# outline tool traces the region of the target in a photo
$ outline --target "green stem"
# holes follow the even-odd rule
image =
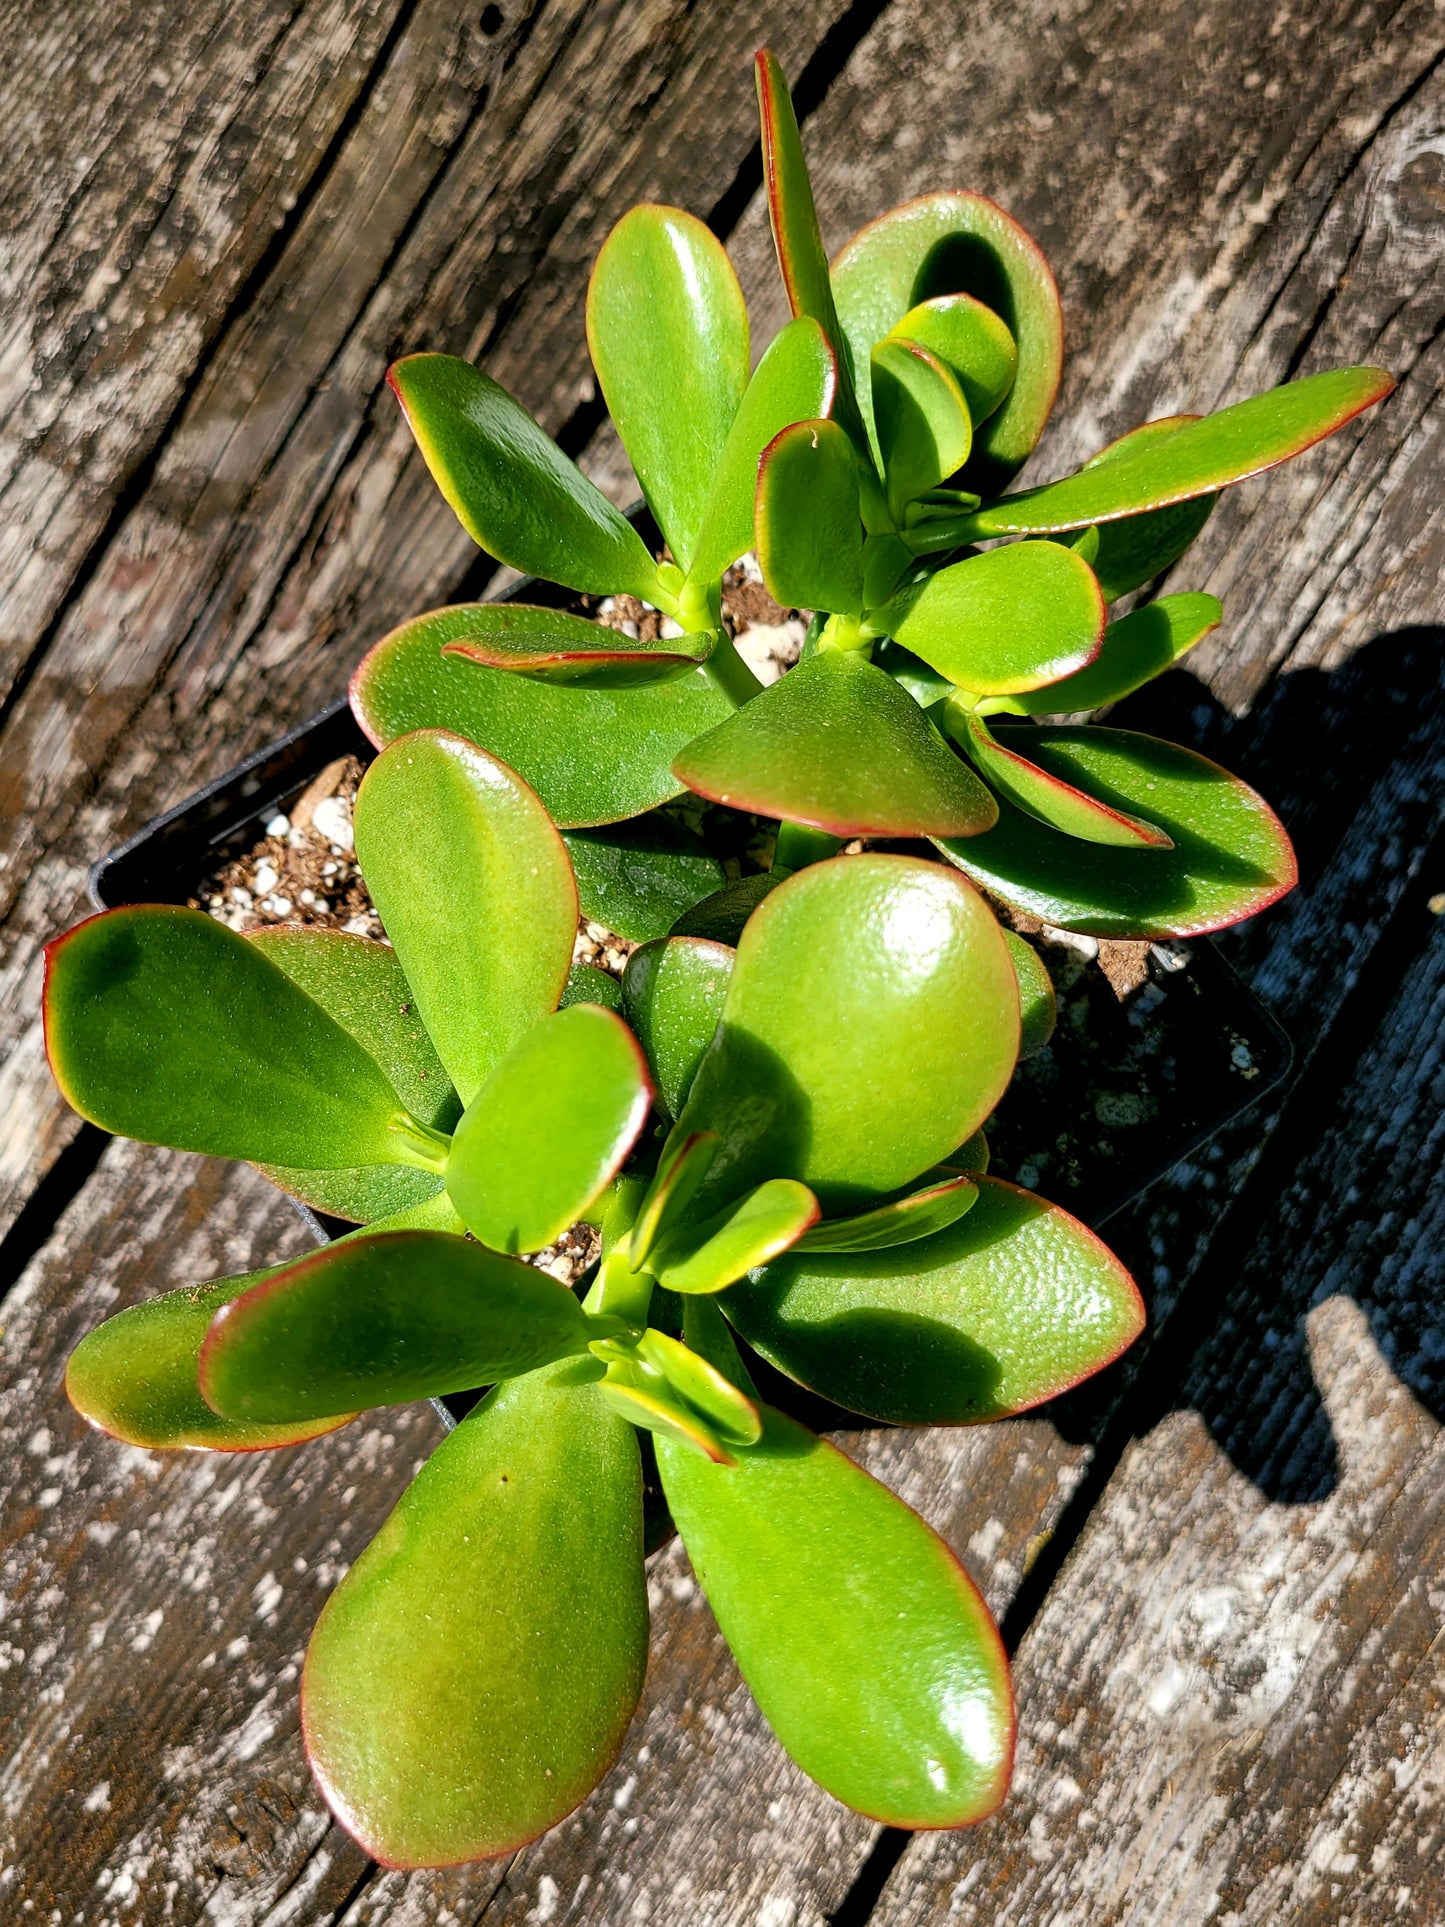
[[[764,686],[737,652],[730,638],[719,629],[716,643],[704,666],[709,680],[738,708],[762,692]]]

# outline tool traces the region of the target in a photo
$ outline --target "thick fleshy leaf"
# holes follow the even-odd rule
[[[1165,850],[1173,846],[1167,833],[1151,822],[1103,802],[1083,788],[1053,775],[1010,746],[1013,739],[1032,747],[1032,730],[1016,727],[1008,732],[1009,743],[993,738],[982,718],[974,711],[951,711],[949,729],[956,731],[977,767],[995,788],[1016,807],[1066,835],[1094,843],[1133,849]]]
[[[611,230],[595,262],[587,290],[586,317],[589,348],[609,410],[654,515],[681,567],[690,568],[723,451],[749,379],[749,327],[742,291],[723,245],[701,221],[677,208],[644,203],[633,207]]]
[[[572,831],[563,837],[574,867],[582,915],[632,942],[643,942],[665,935],[679,916],[717,890],[724,881],[723,867],[700,840],[665,813],[655,812],[626,823],[587,831]]]
[[[122,1311],[89,1333],[71,1354],[66,1371],[66,1390],[72,1406],[94,1426],[125,1443],[143,1448],[254,1451],[290,1445],[324,1434],[348,1422],[347,1414],[275,1424],[223,1419],[200,1396],[197,1379],[199,1353],[216,1310],[286,1269],[286,1265],[204,1285],[179,1289]]]
[[[674,1226],[678,1223],[705,1176],[717,1148],[717,1138],[713,1133],[702,1132],[668,1142],[634,1223],[630,1236],[629,1261],[633,1270],[642,1270],[659,1240],[665,1241]]]
[[[522,1036],[557,1006],[570,966],[577,919],[577,894],[566,850],[537,796],[512,770],[476,745],[448,732],[429,729],[393,743],[368,770],[356,797],[354,829],[358,858],[380,916],[400,959],[428,1032],[464,1105]]]
[[[1147,582],[1177,560],[1200,534],[1219,497],[1211,493],[1132,517],[1126,517],[1095,527],[1096,553],[1089,558],[1107,601],[1112,601]],[[1117,439],[1085,464],[1086,469],[1120,458],[1147,444],[1159,442],[1199,417],[1190,414],[1157,419]]]
[[[493,556],[526,574],[544,577],[586,593],[605,594],[624,591],[652,601],[657,591],[657,567],[635,530],[509,393],[474,365],[446,354],[414,354],[395,363],[387,375],[437,485],[469,535]]]
[[[1123,850],[1079,842],[1006,805],[997,826],[983,838],[938,843],[944,854],[1002,900],[1057,926],[1099,936],[1154,938],[1206,934],[1258,913],[1294,886],[1298,870],[1288,835],[1264,800],[1244,783],[1194,752],[1140,734],[1097,727],[1043,727],[1030,732],[1031,760],[1063,781],[1085,784],[1093,795],[1119,810],[1143,811],[1172,837],[1170,851]]]
[[[199,1385],[205,1401],[222,1416],[236,1420],[282,1423],[475,1389],[585,1351],[598,1334],[572,1293],[544,1272],[457,1236],[421,1230],[380,1231],[331,1245],[276,1270],[221,1307],[213,1318],[199,1358]]]
[[[644,644],[618,630],[561,611],[512,603],[470,604],[468,630],[442,645],[445,653],[488,668],[506,670],[543,682],[581,688],[631,688],[673,680],[694,671],[710,652],[715,638],[709,633],[690,634]]]
[[[850,347],[865,417],[870,409],[862,389],[872,347],[919,304],[957,293],[972,295],[1000,317],[1017,346],[1017,371],[1004,404],[977,428],[973,453],[962,481],[987,499],[1011,480],[1038,441],[1053,404],[1062,366],[1062,316],[1056,287],[1046,259],[1028,234],[996,204],[974,193],[942,191],[907,202],[864,227],[834,258],[832,280],[840,321]]]
[[[349,1420],[341,1416],[273,1425],[223,1419],[204,1402],[198,1387],[199,1353],[216,1311],[260,1283],[291,1268],[287,1265],[177,1290],[123,1310],[89,1333],[71,1354],[66,1373],[66,1390],[74,1408],[95,1427],[127,1443],[149,1449],[260,1450],[297,1443],[337,1428]],[[456,1224],[448,1203],[443,1199],[432,1199],[387,1221],[389,1226]],[[329,1248],[337,1251],[364,1234],[352,1233]]]
[[[761,1437],[762,1423],[757,1404],[710,1361],[687,1345],[653,1328],[645,1333],[637,1346],[638,1354],[650,1367],[662,1373],[672,1388],[705,1418],[721,1439],[730,1444],[752,1445]]]
[[[815,864],[782,883],[757,910],[742,935],[717,1034],[699,1068],[675,1131],[717,1130],[722,1144],[695,1207],[698,1217],[772,1177],[795,1177],[810,1186],[831,1212],[874,1203],[929,1169],[982,1124],[1009,1083],[1018,1044],[1018,993],[1012,963],[997,923],[977,893],[949,888],[953,880],[942,866],[905,857],[866,854]]]
[[[1095,709],[1118,700],[1169,669],[1222,620],[1222,605],[1212,595],[1188,593],[1163,597],[1108,625],[1098,656],[1081,671],[1045,688],[1019,695],[1010,705],[1024,713],[1064,713]]]
[[[351,705],[364,732],[379,747],[422,728],[445,728],[490,750],[534,788],[554,820],[562,829],[605,824],[636,816],[679,794],[683,786],[671,775],[671,759],[690,739],[732,714],[733,705],[699,670],[672,681],[623,690],[557,687],[443,654],[446,644],[468,634],[474,604],[415,617],[374,646],[357,669],[351,684]]]
[[[621,1012],[622,1007],[621,981],[605,970],[593,965],[575,964],[571,969],[559,1003],[559,1009],[570,1008],[573,1004],[586,1003],[601,1005],[604,1009]]]
[[[1020,993],[1021,1023],[1020,1060],[1031,1057],[1047,1046],[1053,1034],[1057,1017],[1057,1000],[1052,979],[1034,947],[1016,932],[1005,928],[1003,932],[1015,970]],[[983,1170],[987,1168],[987,1149],[985,1145]]]
[[[1285,461],[1332,433],[1395,388],[1394,377],[1376,368],[1359,367],[1328,371],[1297,380],[1187,424],[1172,433],[1141,440],[1131,449],[1097,462],[1060,481],[999,500],[968,517],[966,540],[1005,534],[1058,531],[1111,520],[1211,493]]]
[[[806,660],[715,729],[691,743],[676,759],[675,771],[694,791],[737,808],[807,824],[840,836],[975,835],[993,823],[996,806],[982,784],[947,747],[918,706],[892,678],[855,653],[827,649]]]
[[[496,1251],[515,1253],[544,1248],[581,1217],[619,1170],[644,1123],[652,1096],[645,1058],[625,1023],[613,1012],[585,1002],[555,1014],[530,1030],[491,1074],[458,1124],[446,1170],[447,1191],[470,1232]]]
[[[784,430],[768,446],[761,457],[756,490],[756,533],[759,564],[769,591],[781,605],[858,616],[862,611],[863,543],[857,460],[852,443],[836,421],[802,421]]]
[[[442,1443],[327,1604],[310,1643],[302,1685],[302,1724],[312,1767],[334,1813],[372,1856],[391,1866],[444,1865],[507,1853],[539,1835],[584,1799],[615,1757],[637,1701],[647,1661],[648,1617],[642,1551],[642,1484],[636,1437],[590,1386],[567,1386],[565,1363],[503,1384]]]
[[[819,1203],[809,1188],[793,1179],[776,1178],[766,1181],[723,1212],[669,1236],[649,1260],[649,1267],[664,1287],[684,1295],[715,1293],[790,1248],[820,1215]]]
[[[599,1394],[617,1416],[659,1438],[666,1438],[680,1448],[723,1465],[734,1464],[733,1455],[706,1419],[655,1375],[649,1374],[633,1363],[614,1364],[598,1388]]]
[[[966,1216],[928,1240],[888,1250],[836,1255],[794,1251],[732,1291],[720,1302],[735,1327],[768,1361],[814,1391],[854,1411],[895,1424],[978,1423],[1026,1410],[1090,1376],[1117,1357],[1144,1328],[1144,1307],[1131,1277],[1097,1236],[1063,1210],[998,1179],[979,1177],[977,1202]]]
[[[1014,1715],[1007,1659],[983,1600],[948,1547],[918,1515],[841,1453],[776,1411],[764,1408],[764,1434],[757,1446],[739,1449],[735,1467],[717,1466],[660,1438],[656,1453],[667,1499],[700,1583],[758,1705],[794,1761],[829,1793],[872,1818],[905,1828],[960,1826],[994,1811],[1006,1791],[1012,1760]]]
[[[413,1122],[374,1058],[254,944],[199,911],[163,905],[121,908],[90,918],[47,947],[44,1003],[46,1047],[58,1085],[75,1110],[107,1130],[143,1141],[220,1156],[322,1169],[389,1163],[433,1165],[440,1144]]]
[[[910,309],[884,338],[914,340],[929,350],[951,370],[963,393],[972,424],[981,424],[999,408],[1014,383],[1018,362],[1018,349],[1005,323],[992,310],[968,294],[956,293],[927,300]]]
[[[838,357],[839,389],[836,411],[850,433],[861,432],[848,366],[842,355],[842,340],[829,266],[822,242],[796,115],[783,71],[771,50],[761,49],[755,56],[755,74],[761,118],[761,140],[771,228],[784,287],[793,316],[816,319]]]
[[[876,431],[891,513],[900,524],[907,505],[935,488],[964,464],[972,445],[972,425],[963,391],[949,368],[923,344],[891,336],[874,346],[870,379]]]
[[[413,1116],[439,1131],[450,1132],[460,1114],[460,1103],[420,1019],[399,961],[389,945],[337,930],[278,925],[250,932],[251,940],[373,1056]],[[364,1166],[349,1170],[314,1170],[261,1163],[263,1173],[289,1194],[329,1214],[364,1224],[393,1214],[442,1191],[441,1173],[399,1166]]]
[[[1092,572],[1080,555],[1057,543],[1035,542],[1010,545],[963,559],[906,588],[871,621],[954,683],[977,694],[996,695],[1037,688],[1083,668],[1098,653],[1105,626],[1104,601]]]
[[[735,946],[749,918],[760,902],[783,881],[788,873],[775,867],[771,872],[748,875],[726,885],[679,918],[672,927],[672,936],[697,938],[731,948]]]
[[[810,1228],[793,1246],[794,1250],[812,1252],[857,1252],[887,1249],[934,1235],[964,1215],[977,1200],[977,1188],[968,1177],[955,1177],[927,1186],[870,1211],[843,1218],[826,1219]]]
[[[668,1114],[675,1117],[681,1109],[700,1060],[716,1029],[736,953],[730,946],[700,938],[678,936],[644,944],[631,955],[623,974],[624,1011],[644,1050],[657,1091]]]
[[[765,448],[792,423],[828,417],[836,399],[837,365],[834,353],[818,321],[803,315],[786,324],[772,340],[750,381],[724,446],[689,574],[695,582],[717,582],[728,567],[755,545],[754,520],[759,461]]]

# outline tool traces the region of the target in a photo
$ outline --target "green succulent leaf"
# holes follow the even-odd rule
[[[939,1169],[953,1173],[962,1173],[973,1176],[985,1175],[988,1171],[990,1162],[990,1151],[984,1131],[979,1129],[941,1161]]]
[[[759,463],[764,450],[783,430],[796,423],[829,416],[837,393],[837,362],[819,322],[803,315],[785,325],[773,339],[752,377],[724,445],[690,571],[693,581],[712,584],[755,543],[754,520]]]
[[[477,605],[462,605],[420,616],[392,632],[369,651],[352,679],[351,702],[361,728],[379,748],[420,729],[444,728],[481,745],[512,768],[536,791],[555,822],[564,829],[613,823],[645,812],[679,794],[683,786],[671,775],[671,760],[693,737],[731,715],[734,706],[699,670],[670,681],[621,690],[550,685],[443,653],[447,643],[465,638],[475,625]]]
[[[379,915],[396,949],[425,1025],[464,1105],[469,1103],[488,1076],[538,1020],[555,1010],[568,976],[576,930],[577,893],[567,852],[537,796],[512,770],[476,745],[446,731],[428,730],[401,739],[384,751],[366,773],[355,801],[356,851]]]
[[[972,424],[982,424],[999,408],[1013,386],[1018,366],[1018,349],[1006,325],[995,312],[968,294],[958,293],[934,297],[911,308],[893,327],[886,339],[912,340],[927,348],[951,371],[963,394]]]
[[[899,523],[908,504],[937,487],[965,463],[972,445],[972,424],[962,388],[946,364],[921,343],[893,335],[874,346],[871,357],[871,388],[876,431],[890,510]]]
[[[664,813],[655,812],[623,824],[565,834],[564,840],[574,867],[582,915],[631,942],[644,942],[665,935],[677,919],[724,884],[724,869],[701,840]]]
[[[668,1502],[700,1583],[758,1705],[796,1764],[835,1797],[873,1818],[902,1827],[963,1825],[992,1811],[1004,1797],[1012,1759],[1014,1714],[1006,1657],[985,1604],[952,1552],[919,1516],[833,1447],[766,1407],[760,1443],[738,1450],[736,1466],[714,1465],[660,1437],[656,1453]]]
[[[579,688],[633,688],[675,680],[694,671],[710,654],[716,637],[702,631],[654,642],[640,642],[621,631],[556,610],[508,603],[470,605],[471,623],[467,634],[444,643],[442,652],[488,668],[508,671],[546,683]]]
[[[835,421],[809,420],[784,429],[768,446],[761,457],[756,490],[756,533],[759,564],[768,589],[781,605],[859,616],[863,606],[863,540],[857,455],[846,433]]]
[[[601,1397],[618,1417],[684,1450],[723,1465],[734,1464],[733,1454],[705,1418],[674,1392],[658,1375],[646,1372],[633,1363],[614,1363],[597,1389]]]
[[[1294,887],[1298,874],[1292,846],[1282,825],[1260,796],[1240,780],[1196,753],[1140,734],[1097,727],[1043,727],[1030,732],[1031,760],[1061,781],[1083,785],[1102,802],[1129,813],[1143,810],[1174,841],[1172,851],[1137,851],[1080,842],[1006,805],[995,828],[982,838],[938,843],[943,855],[1004,901],[1059,927],[1100,936],[1156,938],[1205,934],[1256,914]]]
[[[640,1358],[664,1377],[676,1393],[704,1417],[720,1439],[732,1445],[753,1445],[762,1434],[762,1419],[755,1401],[710,1361],[688,1345],[653,1328],[644,1334],[637,1347]]]
[[[741,938],[717,1033],[699,1067],[675,1132],[716,1130],[722,1142],[694,1209],[699,1217],[773,1177],[794,1177],[815,1191],[829,1211],[872,1205],[928,1170],[983,1123],[1009,1082],[1018,1044],[1018,990],[1000,928],[979,895],[948,887],[955,881],[941,865],[890,855],[860,855],[812,865],[779,886],[754,913]]]
[[[921,304],[956,294],[971,295],[1000,318],[1017,347],[1017,372],[1003,404],[986,419],[978,417],[973,451],[962,481],[986,499],[1008,483],[1037,443],[1052,407],[1062,367],[1062,316],[1056,287],[1044,256],[1026,232],[993,202],[973,193],[943,191],[911,200],[864,227],[835,257],[831,279],[839,316],[857,376],[864,418],[872,419],[866,374],[873,346],[908,316]]]
[[[639,1270],[646,1266],[655,1244],[666,1238],[679,1221],[703,1180],[719,1143],[714,1133],[702,1132],[668,1142],[632,1228],[629,1251],[630,1266]]]
[[[891,677],[854,652],[825,650],[806,660],[715,729],[693,741],[675,760],[675,772],[692,790],[733,807],[802,823],[841,836],[976,835],[996,821],[996,806],[986,789],[945,743],[911,697]]]
[[[1080,670],[1098,654],[1105,626],[1104,602],[1092,571],[1077,553],[1055,542],[1016,543],[963,559],[904,589],[870,620],[902,646],[956,684],[977,694],[998,695],[1033,689]]]
[[[371,1855],[394,1867],[438,1866],[503,1854],[537,1837],[584,1799],[615,1757],[637,1702],[646,1666],[648,1619],[642,1548],[642,1484],[636,1437],[591,1387],[560,1383],[574,1367],[564,1363],[503,1384],[442,1443],[327,1604],[310,1643],[302,1685],[303,1729],[312,1766],[333,1812]]]
[[[969,517],[968,540],[1013,533],[1044,533],[1108,521],[1213,493],[1297,455],[1391,392],[1395,378],[1377,368],[1357,367],[1324,372],[1285,384],[1164,434],[1144,439],[1059,481],[1003,498]]]
[[[629,959],[623,975],[624,1011],[644,1050],[654,1083],[668,1115],[675,1117],[681,1109],[700,1060],[716,1029],[735,955],[731,946],[701,938],[678,936],[643,944]]]
[[[1055,776],[992,735],[978,712],[949,708],[949,726],[959,737],[975,764],[998,792],[1017,808],[1058,831],[1087,842],[1131,849],[1169,849],[1173,845],[1169,835],[1155,824],[1099,800],[1086,789]],[[1008,732],[1010,738],[1032,744],[1033,731],[1016,727]]]
[[[214,1411],[233,1420],[283,1423],[475,1389],[585,1351],[596,1331],[573,1294],[543,1271],[441,1231],[404,1230],[374,1233],[328,1246],[276,1271],[218,1309],[199,1358],[199,1390]]]
[[[794,1250],[812,1252],[854,1252],[887,1249],[931,1236],[962,1217],[977,1202],[977,1188],[968,1177],[959,1176],[936,1182],[869,1211],[849,1217],[828,1219],[812,1226],[793,1246]]]
[[[72,1405],[90,1424],[130,1445],[161,1450],[255,1451],[290,1445],[327,1433],[350,1421],[349,1415],[275,1424],[223,1419],[204,1402],[197,1385],[200,1351],[216,1312],[254,1287],[290,1269],[294,1260],[268,1269],[176,1290],[120,1311],[89,1333],[70,1355],[65,1386]],[[445,1199],[431,1199],[386,1221],[390,1225],[457,1223]],[[335,1252],[365,1234],[352,1233],[329,1247]]]
[[[632,208],[612,229],[597,258],[588,286],[586,313],[589,348],[609,410],[653,513],[679,564],[687,571],[693,560],[720,461],[749,379],[749,327],[742,291],[723,245],[700,220],[676,208],[645,203]]]
[[[515,1253],[543,1249],[584,1214],[619,1170],[645,1121],[652,1093],[644,1056],[621,1017],[594,1004],[581,1003],[537,1023],[511,1050],[476,1094],[457,1127],[446,1169],[447,1191],[470,1232],[496,1251]]]
[[[715,1293],[790,1248],[820,1214],[819,1202],[807,1186],[789,1178],[769,1179],[717,1215],[672,1232],[649,1260],[649,1268],[664,1287],[683,1295]]]
[[[1121,1354],[1144,1327],[1144,1307],[1131,1277],[1099,1238],[1065,1211],[998,1179],[978,1177],[978,1201],[966,1216],[927,1240],[887,1250],[830,1255],[795,1250],[727,1293],[721,1305],[738,1331],[771,1363],[807,1387],[848,1409],[894,1424],[980,1423],[1026,1410],[1091,1376]]]
[[[1219,497],[1211,493],[1132,517],[1125,517],[1095,528],[1095,553],[1089,557],[1107,601],[1112,601],[1151,580],[1178,559],[1202,531]],[[1116,440],[1084,465],[1087,470],[1166,439],[1180,428],[1200,418],[1192,415],[1180,415],[1147,423]]]
[[[251,940],[370,1053],[413,1115],[428,1126],[449,1134],[460,1114],[460,1103],[421,1021],[400,964],[389,945],[343,931],[280,925],[249,932]],[[365,1224],[386,1217],[442,1192],[441,1173],[400,1166],[371,1165],[348,1170],[314,1170],[261,1163],[262,1172],[287,1193],[334,1216]]]
[[[1036,949],[1016,932],[1005,928],[1003,932],[1015,970],[1020,993],[1021,1025],[1020,1060],[1031,1057],[1046,1047],[1052,1037],[1057,1017],[1057,999],[1052,979]],[[987,1151],[985,1145],[983,1170],[987,1168]]]
[[[509,393],[473,364],[445,354],[414,354],[394,363],[387,376],[436,483],[468,534],[494,557],[526,574],[541,576],[585,593],[606,594],[624,591],[654,601],[658,591],[657,567],[635,530]]]
[[[1223,619],[1222,605],[1210,594],[1187,593],[1165,596],[1108,625],[1099,654],[1085,668],[1055,684],[1017,696],[1009,706],[1023,713],[1065,713],[1096,709],[1120,699],[1172,667]]]
[[[200,911],[158,904],[117,909],[89,918],[46,949],[45,1032],[50,1063],[62,1092],[77,1111],[102,1128],[146,1142],[252,1161],[334,1170],[373,1164],[436,1165],[436,1140],[411,1119],[373,1056],[258,947]]]

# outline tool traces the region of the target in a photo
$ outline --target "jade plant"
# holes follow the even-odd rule
[[[677,935],[635,949],[622,982],[570,972],[578,897],[567,851],[533,791],[497,758],[449,732],[423,730],[391,745],[365,775],[354,810],[358,856],[391,942],[290,927],[241,936],[199,912],[162,904],[105,912],[56,940],[46,956],[45,1037],[59,1085],[83,1116],[128,1137],[255,1163],[287,1191],[359,1225],[325,1248],[259,1272],[180,1289],[111,1317],[72,1354],[66,1386],[82,1415],[135,1446],[240,1451],[294,1445],[395,1401],[488,1392],[442,1442],[322,1611],[303,1670],[302,1726],[319,1784],[340,1820],[385,1863],[435,1866],[509,1851],[558,1821],[594,1786],[618,1750],[644,1681],[648,1628],[644,1491],[645,1439],[670,1512],[739,1666],[782,1743],[814,1780],[861,1811],[903,1826],[961,1826],[994,1809],[1008,1786],[1014,1722],[1008,1668],[990,1613],[953,1553],[924,1520],[832,1446],[760,1399],[734,1332],[787,1375],[857,1412],[908,1423],[976,1421],[1022,1410],[1099,1370],[1137,1335],[1143,1314],[1132,1280],[1102,1244],[1068,1214],[989,1175],[981,1129],[1010,1080],[1024,1020],[1010,941],[960,872],[901,854],[849,854],[802,867],[751,914],[736,945]],[[526,1260],[578,1219],[601,1223],[600,1260],[573,1290]]]
[[[1007,492],[1045,430],[1061,374],[1063,328],[1055,281],[1037,244],[995,203],[967,191],[933,192],[882,215],[826,261],[793,108],[778,63],[765,51],[756,60],[770,217],[792,317],[747,381],[748,317],[723,247],[681,211],[643,206],[624,217],[601,249],[587,294],[588,339],[603,394],[670,554],[661,561],[531,418],[479,369],[446,355],[411,355],[390,376],[431,472],[471,535],[498,560],[579,592],[634,595],[667,616],[670,635],[642,644],[566,609],[472,604],[422,615],[376,645],[352,684],[357,717],[378,745],[422,724],[449,725],[496,750],[531,780],[565,830],[620,822],[688,789],[779,822],[778,870],[819,853],[818,836],[925,839],[998,899],[1058,926],[1101,935],[1157,937],[1214,930],[1258,911],[1293,886],[1297,868],[1286,831],[1255,791],[1196,753],[1136,732],[1055,720],[1101,710],[1177,663],[1222,617],[1213,596],[1174,592],[1109,616],[1109,606],[1157,581],[1200,534],[1220,491],[1305,450],[1391,391],[1392,377],[1372,367],[1320,372],[1202,418],[1174,415],[1136,428],[1060,481]],[[718,578],[751,545],[774,597],[813,616],[802,661],[761,690],[722,631]],[[678,888],[675,853],[666,845],[637,859]]]

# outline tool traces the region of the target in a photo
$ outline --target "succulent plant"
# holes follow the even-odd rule
[[[1155,937],[1203,933],[1257,912],[1293,886],[1297,871],[1287,833],[1254,790],[1196,753],[1132,731],[1023,720],[1098,711],[1178,662],[1222,617],[1213,596],[1173,592],[1106,621],[1107,608],[1170,570],[1201,530],[1220,491],[1305,449],[1390,392],[1392,377],[1372,367],[1316,373],[1203,418],[1178,415],[1144,424],[1059,481],[1006,494],[1046,426],[1062,370],[1062,319],[1055,283],[1037,244],[993,201],[953,190],[924,195],[871,222],[827,263],[787,86],[769,53],[757,56],[769,209],[792,315],[747,385],[747,315],[721,245],[681,211],[644,206],[623,217],[598,256],[588,295],[589,340],[602,391],[674,561],[655,563],[634,532],[523,411],[479,371],[445,356],[411,356],[391,376],[431,470],[468,530],[498,559],[579,591],[635,594],[675,619],[673,640],[638,645],[564,611],[470,604],[417,618],[373,649],[352,685],[358,719],[378,743],[424,723],[453,726],[512,761],[568,830],[647,812],[685,786],[716,801],[780,820],[779,867],[818,855],[817,836],[927,839],[997,898],[1056,925],[1098,935]],[[721,632],[716,580],[752,544],[775,599],[814,614],[802,662],[761,692]]]
[[[771,890],[731,945],[672,936],[635,949],[621,986],[569,978],[578,900],[567,852],[533,792],[495,757],[444,731],[397,740],[366,773],[354,811],[358,856],[391,942],[286,927],[243,937],[199,912],[163,905],[108,911],[59,938],[47,952],[46,1037],[58,1082],[82,1115],[129,1137],[255,1162],[287,1191],[364,1225],[321,1250],[259,1272],[178,1290],[107,1320],[72,1355],[66,1385],[81,1414],[133,1445],[228,1451],[294,1445],[387,1403],[493,1389],[439,1446],[322,1612],[301,1688],[304,1732],[320,1785],[340,1818],[384,1862],[437,1865],[512,1850],[572,1810],[616,1755],[643,1683],[647,1642],[641,1433],[650,1434],[666,1502],[743,1672],[784,1746],[839,1799],[900,1825],[961,1825],[996,1807],[1008,1784],[1013,1718],[1007,1663],[987,1609],[953,1554],[925,1522],[833,1447],[760,1400],[728,1326],[786,1373],[856,1411],[907,1422],[969,1422],[1020,1410],[1092,1373],[1130,1343],[1143,1319],[1133,1282],[1097,1238],[1065,1213],[988,1176],[980,1128],[1009,1082],[1020,1037],[1020,992],[1010,944],[972,884],[948,867],[890,853],[839,857],[805,867]],[[602,1258],[576,1293],[524,1260],[578,1218],[602,1219]]]

